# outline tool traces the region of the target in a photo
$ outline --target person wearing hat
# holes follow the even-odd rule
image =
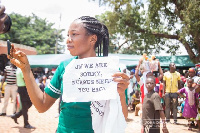
[[[195,86],[196,85],[198,80],[199,80],[199,78],[196,74],[196,72],[195,68],[189,68],[188,73],[189,71],[189,78],[192,78],[194,81],[194,85],[192,86]]]

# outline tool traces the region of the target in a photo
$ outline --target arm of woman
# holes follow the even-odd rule
[[[114,81],[118,83],[117,86],[117,90],[119,94],[122,108],[122,111],[124,115],[125,119],[127,119],[128,115],[128,109],[126,103],[125,94],[125,90],[127,89],[130,82],[129,81],[129,75],[128,77],[125,73],[121,72],[118,72],[114,74],[113,77],[114,77],[113,80]]]
[[[137,68],[136,66],[135,76],[138,83],[140,80],[139,71],[140,65],[141,65],[143,60],[141,59],[140,58]]]
[[[163,71],[160,65],[160,62],[158,62],[159,71],[159,75],[158,80],[160,81],[163,77],[164,76]]]
[[[8,55],[9,60],[10,58],[11,63],[18,67],[22,70],[23,73],[26,86],[29,96],[32,102],[38,111],[39,112],[41,113],[44,112],[50,108],[56,100],[56,99],[51,97],[44,92],[44,94],[41,90],[37,84],[31,70],[29,62],[27,57],[26,54],[21,51],[19,51],[15,49],[13,43],[12,45],[11,52],[11,56]]]

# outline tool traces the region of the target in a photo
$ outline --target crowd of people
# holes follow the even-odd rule
[[[156,123],[156,118],[158,119],[158,116],[156,117],[156,111],[157,113],[161,110],[163,110],[166,123],[172,122],[170,123],[178,124],[177,117],[182,117],[188,120],[188,130],[192,130],[192,128],[197,128],[200,130],[199,120],[200,113],[199,115],[200,110],[199,101],[199,91],[200,73],[200,69],[199,65],[185,70],[176,69],[176,64],[172,62],[169,65],[169,69],[162,69],[158,60],[158,70],[156,71],[148,70],[144,68],[144,64],[143,58],[141,58],[136,68],[130,71],[130,84],[127,92],[128,104],[129,110],[135,111],[135,116],[141,115],[142,121],[149,119],[152,123]],[[147,79],[152,78],[155,82],[154,88],[152,92],[148,91]],[[144,129],[146,126],[146,132],[156,132],[143,123]],[[157,93],[157,99],[155,98],[148,100],[144,99],[155,97],[151,94]],[[153,124],[149,126],[154,128],[154,130],[157,125]],[[157,110],[157,106],[162,107]],[[151,107],[148,109],[147,104]],[[173,120],[169,121],[172,116]],[[143,69],[140,69],[142,65]],[[146,116],[147,113],[150,116]],[[160,117],[162,116],[160,113]],[[158,103],[159,100],[159,105]]]
[[[19,124],[17,120],[20,116],[23,116],[24,120],[24,128],[31,129],[36,127],[31,126],[28,121],[28,110],[32,105],[32,103],[30,99],[27,91],[26,86],[24,79],[23,74],[20,68],[18,68],[14,65],[9,62],[8,62],[6,67],[4,71],[0,71],[1,75],[0,76],[0,98],[3,97],[4,99],[4,101],[2,111],[0,114],[0,116],[6,116],[7,114],[7,108],[10,98],[11,98],[13,105],[13,114],[9,116],[14,120],[15,123]],[[52,74],[54,73],[45,73],[47,74],[40,72],[42,73],[34,73],[36,82],[41,90],[44,92],[44,88],[48,85],[52,77]]]

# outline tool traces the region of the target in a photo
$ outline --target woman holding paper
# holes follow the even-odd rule
[[[8,56],[11,62],[22,70],[24,77],[27,89],[32,102],[38,111],[42,113],[48,110],[60,96],[63,92],[63,84],[64,80],[63,77],[63,73],[65,73],[65,68],[72,60],[77,59],[82,59],[90,57],[96,57],[95,49],[98,48],[98,56],[100,56],[101,51],[101,47],[103,47],[103,56],[108,56],[109,35],[107,27],[96,19],[88,16],[84,16],[79,18],[72,22],[69,28],[68,32],[67,47],[71,55],[76,56],[75,58],[62,62],[58,67],[48,87],[46,87],[44,93],[40,89],[35,81],[33,74],[32,74],[29,62],[27,56],[21,51],[16,50],[12,44],[11,55],[12,56]],[[94,132],[92,121],[91,112],[90,108],[91,102],[78,102],[66,103],[62,101],[61,104],[61,110],[59,118],[59,122],[57,132],[65,132],[82,133],[103,132],[103,130],[95,130]],[[113,81],[117,82],[117,90],[119,94],[121,105],[121,112],[123,112],[124,118],[127,119],[128,112],[125,100],[125,90],[128,86],[129,82],[129,77],[125,73],[121,72],[113,73]],[[100,45],[103,41],[103,46]]]

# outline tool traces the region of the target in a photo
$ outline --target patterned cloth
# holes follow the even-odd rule
[[[17,69],[10,66],[6,66],[5,68],[6,76],[7,74],[6,79],[6,81],[8,85],[16,85],[16,71]]]
[[[197,107],[195,103],[195,99],[198,98],[198,93],[195,93],[195,90],[189,91],[191,90],[187,87],[181,89],[178,91],[182,94],[185,93],[186,95],[185,104],[183,113],[183,117],[190,118],[196,118],[197,114]]]

